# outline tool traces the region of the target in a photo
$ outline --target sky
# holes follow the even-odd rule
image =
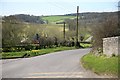
[[[0,0],[0,15],[5,16],[17,14],[27,14],[39,16],[44,15],[60,15],[72,13],[76,13],[77,6],[79,6],[79,11],[80,13],[85,12],[111,12],[118,11],[118,1],[120,0]]]

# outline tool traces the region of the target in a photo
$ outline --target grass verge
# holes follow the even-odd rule
[[[35,56],[42,55],[50,53],[59,51],[68,50],[75,49],[75,47],[58,47],[54,48],[50,48],[44,49],[34,50],[28,51],[14,52],[2,52],[2,59],[7,59],[20,58],[26,58]]]
[[[118,63],[118,57],[113,57],[109,58],[104,56],[98,56],[100,57],[93,55],[95,54],[90,53],[82,57],[81,64],[82,62],[83,67],[86,67],[84,68],[89,69],[96,73],[102,75],[100,74],[104,75],[104,74],[108,75],[117,76],[118,74],[118,65],[120,65],[120,63]]]

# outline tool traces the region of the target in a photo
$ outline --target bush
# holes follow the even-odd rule
[[[34,47],[31,45],[27,45],[26,47],[25,45],[25,50],[32,50]]]

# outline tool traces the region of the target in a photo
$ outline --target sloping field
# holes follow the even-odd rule
[[[42,19],[44,20],[48,20],[49,23],[56,22],[61,22],[65,19],[73,19],[77,17],[75,16],[43,16]]]

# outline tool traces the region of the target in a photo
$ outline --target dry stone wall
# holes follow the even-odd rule
[[[116,37],[113,37],[103,38],[103,53],[107,55],[108,56],[116,55],[120,54],[120,36]]]

